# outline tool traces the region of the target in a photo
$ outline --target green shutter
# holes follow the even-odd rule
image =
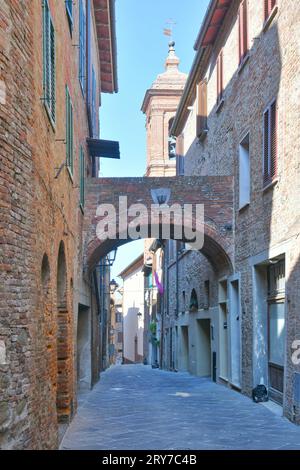
[[[72,175],[73,173],[74,168],[73,137],[73,109],[71,100],[68,87],[66,85],[66,161],[67,165]]]
[[[56,114],[55,111],[55,97],[56,93],[55,72],[55,32],[53,23],[51,17],[49,7],[47,0],[44,0],[43,5],[43,91],[44,95],[43,98],[45,106],[52,123],[55,123]]]
[[[79,79],[83,93],[85,95],[85,89],[86,69],[86,17],[84,11],[82,0],[81,0],[79,6]]]
[[[68,18],[70,29],[72,32],[73,22],[73,0],[65,0],[65,4]]]

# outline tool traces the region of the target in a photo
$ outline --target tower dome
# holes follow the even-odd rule
[[[165,71],[157,76],[150,89],[146,92],[142,107],[142,111],[146,116],[147,144],[147,165],[146,176],[174,176],[176,173],[176,160],[174,157],[174,152],[170,151],[172,145],[170,142],[169,133],[172,123],[174,117],[186,83],[187,75],[179,71],[180,60],[175,53],[175,42],[171,41],[169,45],[168,55],[165,62]]]

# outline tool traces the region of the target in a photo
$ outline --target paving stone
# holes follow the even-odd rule
[[[184,373],[175,373],[157,370],[141,365],[125,365],[112,367],[103,374],[101,380],[90,393],[86,395],[61,444],[61,449],[122,450],[167,450],[176,449],[187,450],[222,449],[226,450],[239,449],[300,449],[300,428],[272,412],[268,408],[254,403],[248,398],[234,391],[205,379],[194,377]],[[111,391],[116,388],[121,388],[122,392]],[[178,393],[187,394],[181,397]]]

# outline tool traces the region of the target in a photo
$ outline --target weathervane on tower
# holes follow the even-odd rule
[[[164,28],[163,33],[166,36],[170,38],[170,42],[174,42],[173,33],[174,26],[177,24],[173,19],[168,19],[166,22],[167,27]]]

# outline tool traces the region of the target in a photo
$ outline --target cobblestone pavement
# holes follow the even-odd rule
[[[260,404],[255,404],[248,398],[221,385],[217,385],[206,379],[198,378],[185,373],[175,373],[152,369],[148,366],[139,365],[114,366],[102,374],[100,381],[93,390],[80,399],[78,412],[62,442],[61,449],[120,450],[154,450],[251,449],[300,449],[300,428],[294,425],[284,418],[278,416]]]

